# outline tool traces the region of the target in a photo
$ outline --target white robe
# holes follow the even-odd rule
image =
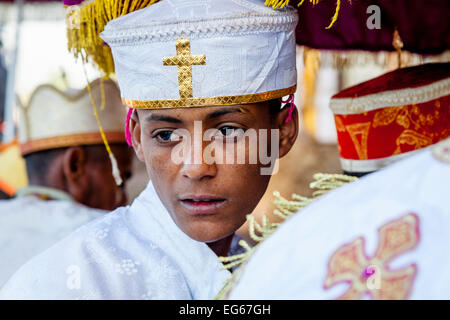
[[[351,295],[352,298],[427,299],[450,299],[450,163],[438,161],[428,149],[329,193],[296,214],[280,226],[278,230],[258,247],[255,253],[245,266],[240,278],[228,298],[233,299],[338,299],[351,288],[362,295]],[[338,251],[358,243],[358,238],[362,239],[360,250],[355,250],[353,255]],[[383,246],[380,239],[387,240],[386,233],[380,232],[381,226],[390,229],[390,237]],[[403,285],[393,286],[392,279],[400,280],[399,276],[406,276]],[[365,270],[371,265],[375,273],[369,277]],[[394,221],[405,223],[406,229],[398,228]],[[382,263],[373,260],[374,256],[381,259]],[[385,255],[376,249],[384,248]],[[400,243],[398,251],[393,249]]]
[[[120,208],[82,227],[60,242],[23,266],[11,279],[0,292],[0,299],[206,299],[213,298],[221,289],[230,275],[229,271],[225,270],[213,251],[204,243],[193,240],[178,228],[163,205],[150,182],[147,187],[130,206]]]
[[[0,201],[0,289],[4,284],[20,266],[36,255],[40,253],[68,235],[79,227],[88,222],[105,214],[107,212],[88,208],[68,200],[59,200],[43,201],[34,196],[24,196],[13,199]]]

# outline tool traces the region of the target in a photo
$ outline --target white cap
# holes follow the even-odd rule
[[[19,119],[18,132],[20,148],[23,155],[33,152],[48,149],[79,145],[103,144],[99,129],[94,113],[88,89],[76,90],[71,89],[64,92],[51,85],[40,85],[33,93],[29,101],[26,105],[19,104]],[[98,79],[90,84],[95,103],[98,107],[99,117],[107,139],[111,143],[125,143],[124,128],[124,121],[126,117],[126,108],[122,105],[118,88],[113,81],[106,79],[103,83],[105,96],[105,107],[101,111],[102,100],[101,81]]]
[[[288,7],[277,11],[264,6],[263,0],[163,0],[145,8],[112,20],[107,24],[100,36],[111,47],[115,69],[123,101],[128,107],[153,109],[254,103],[282,97],[294,93],[296,88],[296,59],[295,29],[298,19],[295,9]]]

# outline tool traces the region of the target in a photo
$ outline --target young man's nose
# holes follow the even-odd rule
[[[210,177],[210,178],[215,176],[217,172],[217,168],[215,164],[208,164],[203,161],[200,163],[185,163],[182,165],[181,172],[182,176],[191,179],[196,180],[200,180],[206,177]]]

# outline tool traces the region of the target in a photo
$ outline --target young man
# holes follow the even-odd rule
[[[18,190],[15,199],[0,201],[0,288],[23,263],[68,235],[82,225],[105,214],[107,210],[112,210],[127,203],[124,186],[117,186],[111,173],[108,156],[95,119],[87,89],[63,92],[50,85],[41,85],[33,93],[28,104],[19,107],[19,145],[26,162],[29,185]],[[106,95],[105,110],[100,111],[104,130],[110,141],[125,184],[130,173],[133,154],[126,145],[121,117],[125,114],[121,102],[118,87],[111,81],[105,81],[104,86]],[[101,98],[100,82],[96,81],[90,85],[93,95],[100,106]],[[54,120],[50,124],[46,119]]]
[[[280,109],[280,98],[294,93],[296,88],[295,45],[294,32],[298,17],[292,8],[275,11],[264,6],[262,1],[232,0],[210,0],[194,2],[164,0],[156,3],[133,1],[116,10],[121,13],[141,9],[110,21],[101,35],[111,48],[123,102],[138,112],[131,111],[130,137],[138,158],[145,163],[151,182],[130,207],[122,208],[79,230],[22,268],[1,293],[1,298],[190,299],[214,298],[230,275],[218,260],[218,255],[227,255],[233,235],[256,205],[265,191],[277,158],[287,153],[297,138],[298,124],[296,107]],[[88,10],[112,10],[102,1],[87,4]],[[104,46],[88,47],[87,52],[104,52]],[[108,61],[94,55],[96,62]],[[116,16],[116,13],[108,12],[104,16]]]

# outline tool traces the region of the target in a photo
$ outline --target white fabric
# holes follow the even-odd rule
[[[205,244],[191,239],[177,227],[159,199],[151,183],[129,207],[122,207],[87,225],[82,227],[68,237],[26,264],[11,279],[0,293],[0,299],[207,299],[215,297],[231,274],[222,265],[213,251]]]
[[[350,159],[340,158],[341,166],[344,171],[351,172],[366,173],[375,171],[383,168],[390,164],[413,155],[418,152],[422,151],[420,149],[415,150],[387,157],[374,159],[362,160]],[[428,146],[423,148],[424,149],[432,146]]]
[[[8,279],[22,265],[30,259],[65,237],[82,225],[105,214],[104,211],[87,208],[72,201],[61,200],[44,201],[32,196],[26,196],[8,200],[0,201],[0,289]]]
[[[450,164],[436,160],[432,155],[431,150],[427,149],[357,181],[331,192],[302,210],[280,226],[280,228],[258,248],[244,270],[243,276],[229,297],[233,299],[336,299],[349,288],[349,283],[339,283],[325,290],[324,283],[328,273],[328,263],[330,258],[337,249],[361,236],[365,239],[364,252],[369,257],[373,256],[378,244],[378,228],[389,222],[410,213],[418,215],[420,236],[418,245],[394,258],[388,265],[392,271],[414,264],[418,265],[416,276],[409,299],[450,299]]]
[[[354,114],[367,112],[378,109],[382,109],[388,107],[396,107],[404,105],[418,104],[427,102],[441,98],[450,94],[450,77],[421,87],[384,91],[378,93],[352,98],[335,98],[330,99],[330,109],[336,114]]]
[[[176,0],[164,0],[145,8],[110,21],[101,34],[102,39],[111,47],[121,95],[124,99],[141,100],[156,100],[179,99],[178,66],[163,66],[163,58],[176,56],[176,40],[182,38],[190,39],[191,55],[206,55],[206,65],[192,65],[193,98],[245,95],[289,88],[296,85],[295,28],[298,18],[295,10],[291,8],[275,10],[264,6],[264,0],[200,0],[196,1]]]

